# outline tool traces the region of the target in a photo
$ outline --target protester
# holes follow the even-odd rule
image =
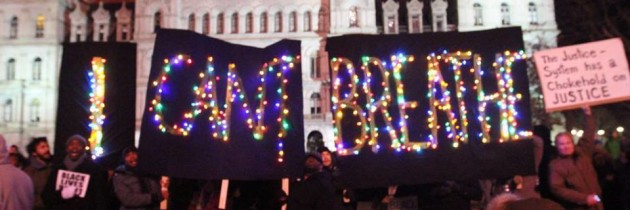
[[[551,198],[552,196],[549,185],[549,164],[552,159],[556,156],[556,149],[552,146],[551,133],[550,129],[546,126],[542,125],[534,126],[533,135],[540,137],[543,141],[543,152],[539,167],[538,168],[538,180],[539,178],[537,189],[540,194],[542,198]]]
[[[617,131],[612,131],[610,137],[607,142],[606,142],[604,147],[608,153],[614,161],[618,161],[621,155],[622,149],[621,141],[621,137]]]
[[[322,168],[323,168],[321,156],[317,153],[309,153],[305,160],[305,165],[304,178],[302,181],[295,183],[290,191],[291,192],[287,200],[288,205],[287,210],[327,210],[334,209],[334,188],[329,174],[322,172]]]
[[[30,164],[23,169],[31,178],[33,182],[35,193],[35,199],[34,210],[46,209],[45,208],[41,195],[43,191],[51,171],[51,155],[49,146],[46,138],[44,136],[40,138],[34,138],[27,146],[27,150],[30,156],[29,159]]]
[[[164,199],[158,180],[138,174],[137,167],[138,152],[136,148],[132,146],[125,149],[123,153],[124,164],[120,165],[116,170],[113,179],[114,187],[117,198],[121,201],[121,210],[134,209],[159,209],[160,202]]]
[[[348,210],[355,209],[357,204],[353,189],[342,188],[341,181],[339,178],[340,174],[338,167],[337,167],[334,154],[326,147],[319,147],[318,152],[321,156],[322,160],[323,170],[325,173],[329,173],[329,175],[332,179],[333,187],[335,187],[335,205],[334,209],[343,209]]]
[[[6,145],[6,141],[2,135],[0,135],[0,210],[20,210],[24,209],[27,210],[33,208],[34,198],[33,183],[26,173],[10,164],[8,157],[9,155]]]
[[[28,163],[28,162],[25,157],[21,154],[17,145],[11,145],[9,149],[9,157],[12,164],[13,165],[18,168],[23,169]]]
[[[558,157],[550,162],[550,174],[549,179],[551,191],[559,200],[559,201],[566,209],[602,209],[601,200],[600,196],[602,192],[597,179],[597,175],[593,165],[592,157],[595,148],[594,135],[594,120],[589,106],[584,108],[586,125],[584,134],[578,147],[574,145],[572,134],[566,132],[558,134],[555,139],[558,153]]]
[[[96,165],[86,152],[87,143],[86,139],[79,135],[73,135],[66,142],[66,155],[62,162],[53,164],[49,178],[42,194],[42,198],[48,209],[81,210],[92,210],[107,209],[107,172]],[[85,190],[77,185],[57,188],[57,180],[60,172],[66,173],[69,172],[79,173],[81,177],[89,176],[89,180]],[[81,192],[85,192],[85,196],[81,196]],[[59,180],[64,179],[63,175]]]

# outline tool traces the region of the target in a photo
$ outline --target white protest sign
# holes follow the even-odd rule
[[[80,173],[64,170],[59,170],[57,176],[55,188],[57,191],[63,188],[71,186],[76,188],[75,194],[82,198],[84,198],[87,191],[90,177],[90,174]]]
[[[535,53],[534,57],[544,96],[544,101],[547,112],[577,108],[586,105],[590,106],[621,101],[630,99],[630,75],[627,61],[622,41],[618,38],[546,50]]]

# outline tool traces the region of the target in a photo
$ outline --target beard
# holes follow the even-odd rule
[[[49,153],[43,155],[39,155],[38,153],[37,158],[47,163],[51,161],[52,157],[53,156]]]

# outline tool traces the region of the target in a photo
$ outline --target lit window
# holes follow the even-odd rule
[[[36,24],[36,32],[35,37],[37,38],[41,38],[45,35],[44,34],[45,17],[42,15],[41,15],[37,17]]]

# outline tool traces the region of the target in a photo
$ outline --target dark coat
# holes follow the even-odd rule
[[[587,116],[586,128],[582,139],[580,141],[573,155],[563,157],[559,157],[551,161],[550,166],[550,171],[549,180],[551,192],[566,209],[590,209],[586,204],[587,195],[596,194],[600,196],[602,192],[599,185],[597,175],[593,165],[592,156],[595,150],[594,129],[594,121],[591,116]]]
[[[136,210],[145,209],[159,209],[160,201],[163,200],[160,185],[157,180],[145,176],[141,176],[126,168],[125,166],[121,166],[116,169],[116,172],[113,178],[113,182],[115,193],[121,204],[121,210],[136,209]]]
[[[296,183],[289,192],[288,203],[287,210],[329,210],[334,208],[335,196],[335,189],[333,186],[331,179],[330,174],[323,172],[318,172],[311,175],[304,181]]]
[[[107,209],[108,204],[107,201],[107,190],[106,186],[107,182],[107,172],[103,170],[89,158],[86,158],[80,165],[75,168],[74,172],[89,174],[90,176],[88,187],[85,197],[81,198],[77,196],[69,199],[63,199],[61,196],[61,190],[55,190],[55,186],[58,173],[59,170],[67,170],[66,166],[63,163],[53,164],[50,176],[42,194],[42,198],[45,204],[48,209],[78,210],[96,210]]]
[[[51,166],[48,164],[43,164],[34,159],[31,159],[30,164],[23,169],[29,175],[33,182],[35,193],[35,198],[34,209],[38,210],[40,209],[44,209],[44,204],[41,196],[44,189],[48,180],[49,176],[51,172]]]

